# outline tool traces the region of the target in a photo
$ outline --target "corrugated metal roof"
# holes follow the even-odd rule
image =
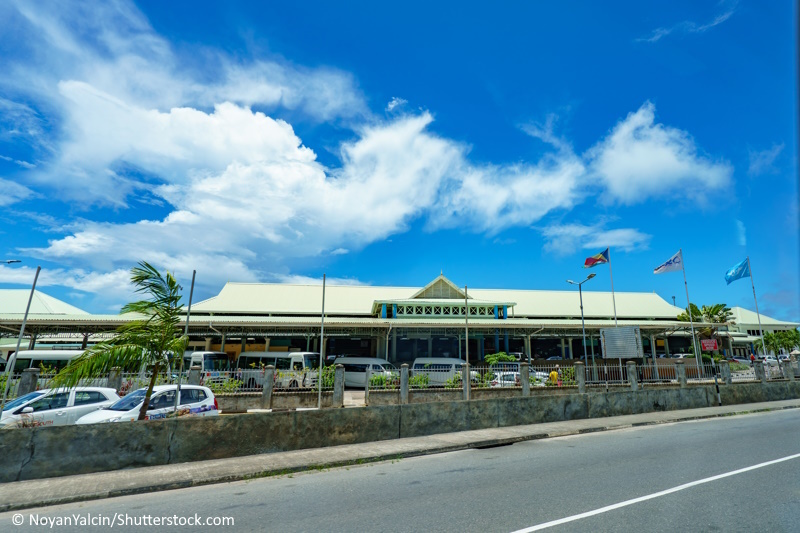
[[[193,312],[206,313],[275,314],[320,314],[322,300],[322,285],[228,283],[224,286],[219,295],[193,305]],[[469,297],[488,302],[517,302],[512,311],[514,317],[580,317],[579,291],[508,290],[502,289],[469,289]],[[406,300],[419,291],[420,287],[392,287],[328,285],[326,289],[325,300],[326,314],[338,315],[370,315],[375,301]],[[641,293],[617,292],[616,296],[617,317],[673,319],[683,310],[668,303],[655,293]],[[584,317],[606,318],[614,316],[611,292],[596,292],[583,290]]]
[[[759,321],[756,312],[738,306],[730,308],[734,318],[734,320],[738,326],[745,325],[753,327],[748,329],[758,329],[758,325]],[[800,324],[796,323],[780,321],[760,313],[760,318],[762,326],[775,326],[798,327]]]
[[[84,315],[88,315],[89,313],[48,295],[37,290],[34,295],[31,301],[30,314],[44,314],[55,315],[59,314]],[[0,289],[0,310],[6,314],[15,314],[24,315],[30,295],[30,290],[26,289]]]

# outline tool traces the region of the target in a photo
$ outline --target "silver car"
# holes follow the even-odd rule
[[[0,427],[7,428],[74,424],[80,417],[110,405],[117,401],[119,397],[114,389],[99,387],[78,387],[71,389],[45,389],[29,393],[6,404],[0,420]]]

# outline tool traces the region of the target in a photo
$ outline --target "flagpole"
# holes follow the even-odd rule
[[[611,283],[612,299],[614,313],[615,327],[617,327],[617,315],[616,311],[615,298],[613,282],[613,273],[610,260],[610,247],[609,249],[609,267]]]
[[[686,280],[685,269],[685,265],[684,260],[682,256],[682,247],[679,251],[681,258],[681,263],[685,286],[687,299],[687,311],[690,319],[690,323],[692,339],[692,346],[695,353],[696,361],[698,368],[699,373],[701,368],[700,363],[700,359],[695,340],[695,334],[693,326],[693,320],[688,290],[688,284]]]
[[[761,325],[760,316],[757,303],[756,292],[754,286],[752,271],[752,268],[750,264],[749,256],[747,256],[748,268],[750,275],[751,281],[751,285],[753,290],[754,298],[757,314],[759,326],[759,332],[761,337],[762,343],[762,348],[764,352],[764,356],[766,357],[767,353],[765,346],[763,334],[763,330]]]

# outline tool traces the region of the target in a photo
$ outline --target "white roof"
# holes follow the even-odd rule
[[[736,325],[740,325],[755,326],[751,329],[758,329],[759,317],[756,312],[740,307],[732,307],[731,309]],[[760,319],[762,326],[784,326],[790,328],[795,328],[800,326],[798,323],[786,322],[775,319],[765,315],[760,313]]]
[[[228,282],[218,295],[193,305],[192,312],[205,313],[264,315],[319,315],[322,307],[322,285],[243,283]],[[513,290],[499,289],[475,289],[469,288],[470,304],[480,305],[480,301],[493,302],[515,302],[514,310],[509,310],[509,315],[517,318],[526,317],[567,317],[580,318],[580,305],[578,291]],[[327,285],[325,296],[325,315],[370,316],[375,301],[408,300],[421,291],[421,287],[392,287],[355,285]],[[674,320],[683,310],[668,303],[655,293],[616,292],[617,317],[641,317]],[[584,317],[614,317],[611,292],[583,291]],[[426,303],[431,299],[425,298]]]
[[[39,291],[34,291],[29,314],[62,315],[88,315],[89,313]],[[24,315],[30,295],[30,290],[26,289],[0,289],[0,308],[3,314],[15,314]]]

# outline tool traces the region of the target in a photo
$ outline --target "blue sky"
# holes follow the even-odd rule
[[[653,291],[686,306],[681,274],[652,275],[652,269],[683,248],[691,301],[754,307],[748,279],[725,286],[724,271],[749,254],[762,313],[800,322],[797,151],[797,11],[793,2],[598,2],[406,3],[400,7],[369,2],[192,2],[4,2],[0,8],[0,216],[0,258],[19,258],[23,263],[0,267],[0,287],[29,287],[37,263],[43,266],[40,289],[91,312],[115,312],[131,297],[127,271],[141,259],[174,272],[188,289],[192,269],[197,269],[197,300],[215,295],[226,281],[318,282],[324,272],[333,282],[423,286],[442,271],[456,284],[485,288],[569,289],[564,279],[583,276],[583,259],[610,246],[616,291]],[[600,266],[586,290],[610,290],[607,266]]]

